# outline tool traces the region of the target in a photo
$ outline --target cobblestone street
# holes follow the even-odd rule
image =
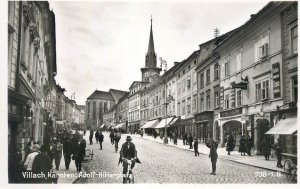
[[[134,167],[135,181],[137,183],[289,183],[284,174],[277,176],[275,172],[249,166],[222,159],[218,159],[217,166],[217,176],[210,175],[211,169],[210,160],[207,155],[202,155],[195,157],[193,152],[188,151],[160,144],[146,140],[137,138],[133,138],[133,141],[136,145],[138,156],[142,163],[143,164],[138,164]],[[103,146],[103,150],[99,150],[99,145],[95,143],[92,145],[87,144],[87,148],[92,148],[95,154],[94,159],[87,163],[84,163],[84,169],[89,173],[94,172],[98,173],[98,172],[114,174],[118,174],[122,172],[122,165],[118,165],[119,153],[114,152],[114,147],[110,142],[109,136],[106,132]],[[117,178],[117,176],[107,177],[102,177],[96,176],[89,178],[81,178],[75,183],[122,183],[122,178]],[[123,134],[119,147],[120,149],[122,143],[126,140]],[[265,174],[268,176],[262,177],[258,174],[261,173]],[[85,137],[88,144],[88,133]]]

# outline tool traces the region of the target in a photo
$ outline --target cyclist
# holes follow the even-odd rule
[[[126,183],[126,174],[128,170],[128,164],[126,159],[131,160],[132,160],[131,168],[132,170],[135,164],[135,160],[137,159],[137,153],[135,145],[131,142],[132,140],[130,136],[127,136],[126,141],[126,142],[122,144],[122,147],[120,151],[120,155],[123,163],[123,183]],[[129,174],[132,174],[132,171],[130,171]]]

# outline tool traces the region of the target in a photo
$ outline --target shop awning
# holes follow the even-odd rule
[[[178,119],[178,117],[175,117],[170,123],[170,125],[174,124]]]
[[[267,132],[264,134],[274,134],[287,135],[295,133],[297,130],[297,117],[291,117],[289,118],[283,119],[279,121],[276,125]]]
[[[124,122],[122,123],[121,123],[115,126],[114,129],[124,128],[122,127],[124,127],[126,123]]]
[[[159,122],[157,126],[153,127],[155,129],[164,128],[167,124],[167,127],[169,127],[169,123],[173,120],[173,117],[169,117],[171,118],[163,119]]]
[[[182,119],[174,118],[174,120],[169,124],[173,127],[174,126],[189,126],[193,124],[193,118]]]
[[[102,124],[100,127],[100,129],[104,128],[105,126],[105,124]]]
[[[158,119],[154,119],[156,120],[152,120],[145,123],[141,128],[143,129],[148,128],[155,127],[159,121]]]

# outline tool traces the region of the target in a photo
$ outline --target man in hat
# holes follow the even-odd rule
[[[124,176],[127,172],[128,166],[127,160],[132,160],[131,168],[132,170],[135,164],[135,160],[137,159],[137,153],[135,145],[131,142],[132,140],[130,136],[127,136],[125,144],[124,142],[120,151],[120,157],[123,163],[123,182],[124,184],[126,181],[126,177],[124,177]],[[128,174],[132,174],[132,171],[131,173]]]
[[[72,135],[73,134],[69,133],[68,132],[67,137],[63,144],[63,151],[65,163],[66,170],[70,169],[69,168],[69,167],[71,160],[71,156],[73,152],[73,145],[71,140],[72,136]]]
[[[35,156],[39,154],[40,153],[39,148],[40,150],[40,146],[38,144],[34,144],[32,148],[30,148],[31,152],[27,157],[25,161],[24,166],[27,171],[32,171],[32,166]]]
[[[212,173],[209,173],[212,175],[216,175],[216,164],[218,156],[217,151],[218,144],[212,139],[211,139],[207,141],[206,144],[207,147],[210,148],[209,158],[211,158],[212,168]]]
[[[73,157],[75,161],[75,166],[76,164],[77,171],[81,172],[81,164],[84,158],[85,154],[86,142],[84,138],[83,140],[83,136],[81,133],[79,136],[79,140],[77,142],[74,147]]]
[[[35,182],[38,183],[49,183],[52,181],[48,177],[52,168],[52,163],[50,158],[48,154],[47,156],[47,147],[44,145],[42,145],[41,148],[41,153],[37,154],[34,159],[32,166],[32,172],[35,174],[39,174],[44,173],[45,175],[45,177],[43,177],[35,179]]]
[[[62,144],[61,144],[59,139],[57,138],[55,141],[55,143],[52,149],[53,154],[56,168],[56,170],[59,170],[59,167],[62,155]]]

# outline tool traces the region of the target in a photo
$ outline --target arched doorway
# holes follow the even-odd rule
[[[229,121],[223,124],[223,141],[222,142],[224,145],[225,141],[225,139],[227,135],[232,134],[234,138],[235,142],[235,144],[239,146],[239,141],[242,135],[242,123],[240,121],[232,120],[233,121]]]

